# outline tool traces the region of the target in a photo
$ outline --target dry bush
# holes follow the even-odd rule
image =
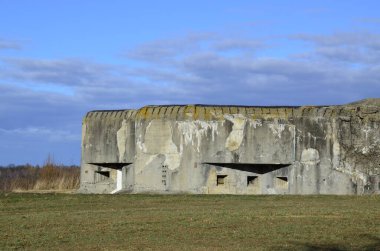
[[[5,191],[10,191],[19,188],[26,190],[33,189],[39,175],[39,168],[34,167],[28,164],[21,166],[10,167],[4,168],[0,168],[0,190]]]
[[[29,164],[21,166],[0,168],[0,190],[5,191],[12,191],[19,190],[17,191],[32,190],[62,190],[75,189],[79,188],[80,170],[78,166],[70,166],[58,165],[54,163],[53,159],[49,156],[42,167],[29,165]]]
[[[66,167],[60,166],[55,164],[53,159],[49,156],[40,171],[40,175],[34,187],[35,190],[56,190],[77,189],[79,186],[79,168],[75,167]]]

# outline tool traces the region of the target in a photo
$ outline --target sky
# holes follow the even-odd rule
[[[150,104],[212,104],[253,105],[330,105],[347,103],[366,98],[380,98],[380,0],[342,1],[331,0],[309,1],[276,0],[258,1],[224,1],[220,0],[164,1],[104,1],[86,0],[42,1],[0,0],[0,165],[17,164],[42,164],[50,154],[58,164],[80,165],[81,125],[83,116],[90,110],[138,108]]]

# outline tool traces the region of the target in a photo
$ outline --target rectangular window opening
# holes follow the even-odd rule
[[[110,171],[96,171],[94,172],[95,176],[94,179],[95,183],[104,182],[105,182],[109,181],[110,177]]]
[[[247,186],[249,186],[253,185],[256,180],[257,180],[258,176],[247,176]]]
[[[288,182],[288,177],[277,177],[277,179],[279,179],[285,182]]]
[[[275,188],[280,189],[288,189],[288,177],[284,176],[279,176],[281,177],[276,177],[275,180]]]
[[[102,176],[109,178],[110,176],[110,172],[108,171],[95,171],[96,173]]]
[[[221,186],[225,184],[226,179],[227,175],[217,175],[217,186]]]

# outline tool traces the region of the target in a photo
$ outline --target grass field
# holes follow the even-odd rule
[[[380,250],[380,196],[232,196],[160,195],[84,195],[62,194],[28,194],[2,193],[0,197],[0,249],[87,250],[153,250],[301,250]]]

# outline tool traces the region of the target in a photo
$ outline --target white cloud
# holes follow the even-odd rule
[[[111,69],[106,65],[99,64],[76,59],[51,59],[47,60],[23,58],[4,59],[5,66],[1,74],[6,79],[11,79],[19,81],[36,82],[54,85],[78,86],[83,85],[88,86],[101,84],[104,76],[110,75]]]
[[[210,40],[216,39],[216,35],[211,33],[194,33],[184,36],[171,39],[162,39],[149,42],[143,44],[127,52],[126,55],[128,57],[136,60],[140,60],[149,63],[153,63],[162,62],[169,59],[173,59],[176,57],[186,54],[195,52],[203,48],[202,47],[203,43],[209,43]]]
[[[380,38],[377,34],[367,34],[367,40],[353,33],[338,33],[327,35],[319,35],[301,34],[290,36],[294,39],[313,42],[315,48],[305,52],[306,57],[300,59],[284,58],[247,57],[244,51],[254,51],[260,47],[262,51],[270,50],[263,41],[241,38],[228,38],[213,34],[189,35],[179,38],[153,41],[143,45],[130,52],[131,57],[150,64],[145,65],[129,63],[122,65],[103,64],[76,59],[51,59],[47,60],[27,59],[9,59],[4,62],[5,66],[1,74],[7,83],[13,83],[19,88],[6,88],[8,93],[1,103],[10,109],[25,104],[33,105],[33,101],[41,109],[45,109],[42,104],[49,104],[53,110],[66,110],[61,114],[68,114],[89,109],[119,109],[157,103],[227,103],[285,105],[308,103],[332,103],[353,101],[348,99],[365,97],[369,94],[378,95],[379,80],[376,66],[378,65],[378,54],[374,53],[374,46]],[[58,86],[65,86],[73,95],[66,97],[58,93],[42,92],[34,88],[27,88],[31,83],[50,86],[51,90]],[[225,55],[224,51],[239,50],[243,53]],[[332,95],[323,95],[324,90]],[[348,66],[339,62],[349,62]],[[361,67],[352,67],[359,63]],[[335,97],[336,93],[340,93],[340,97]],[[319,98],[315,93],[321,93]],[[13,102],[9,97],[13,97]]]
[[[344,33],[337,33],[326,35],[298,34],[289,37],[291,38],[311,43],[314,47],[311,52],[304,52],[302,57],[317,60],[324,60],[328,62],[342,62],[356,64],[378,64],[380,59],[380,34],[364,32],[348,32]]]
[[[7,40],[0,38],[0,50],[5,49],[10,49],[17,50],[21,49],[21,46],[19,42]]]
[[[9,135],[22,136],[47,139],[49,141],[56,141],[60,142],[65,141],[79,141],[81,137],[68,131],[60,130],[55,130],[47,128],[33,127],[25,127],[27,128],[22,128],[8,129],[0,128],[0,134],[5,134]]]

